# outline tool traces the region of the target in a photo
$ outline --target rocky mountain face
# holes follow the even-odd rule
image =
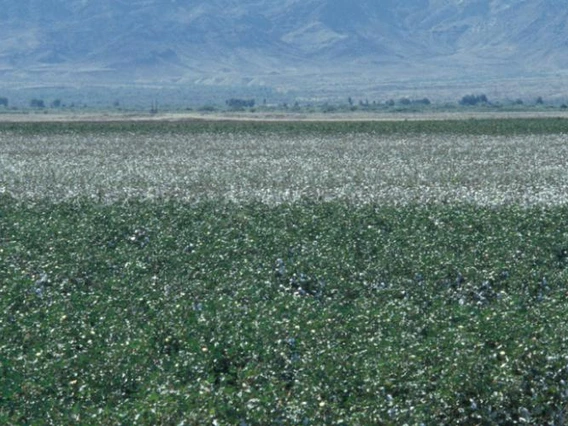
[[[0,0],[0,79],[7,81],[27,81],[64,82],[68,81],[166,83],[201,82],[211,84],[247,83],[301,86],[324,81],[329,84],[405,79],[415,81],[440,79],[466,80],[487,76],[532,77],[561,72],[568,67],[568,7],[560,0],[203,0]]]

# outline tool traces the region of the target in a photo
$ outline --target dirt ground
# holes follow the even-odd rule
[[[363,112],[343,113],[287,113],[283,112],[273,113],[209,113],[189,112],[152,114],[141,112],[128,113],[124,112],[52,112],[10,113],[0,114],[0,123],[27,122],[101,122],[124,121],[260,121],[406,121],[414,121],[480,119],[527,118],[568,118],[568,111],[562,110],[551,110],[549,111],[501,111],[481,112],[477,111],[405,113],[399,112],[390,113],[386,112],[372,113]]]

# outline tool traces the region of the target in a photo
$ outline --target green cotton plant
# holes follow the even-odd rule
[[[142,422],[298,423],[439,422],[467,421],[510,422],[529,414],[531,421],[552,422],[563,414],[565,397],[564,284],[566,270],[561,248],[566,246],[565,207],[542,207],[410,206],[402,208],[373,205],[355,207],[339,202],[317,203],[309,201],[270,207],[264,204],[149,202],[102,205],[92,201],[26,204],[6,198],[2,204],[2,337],[0,345],[4,389],[0,412],[6,422],[114,422],[126,417]]]

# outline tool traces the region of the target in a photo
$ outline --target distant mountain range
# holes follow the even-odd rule
[[[422,82],[451,81],[479,81],[485,78],[539,78],[543,76],[562,75],[568,68],[568,7],[564,0],[103,0],[0,0],[0,79],[4,82],[30,82],[67,83],[72,82],[170,84],[265,85],[298,88],[371,85],[400,81]]]

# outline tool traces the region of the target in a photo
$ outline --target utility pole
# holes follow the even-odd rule
[[[155,101],[153,101],[151,106],[150,113],[151,114],[153,115],[158,113],[158,103],[155,99]]]

